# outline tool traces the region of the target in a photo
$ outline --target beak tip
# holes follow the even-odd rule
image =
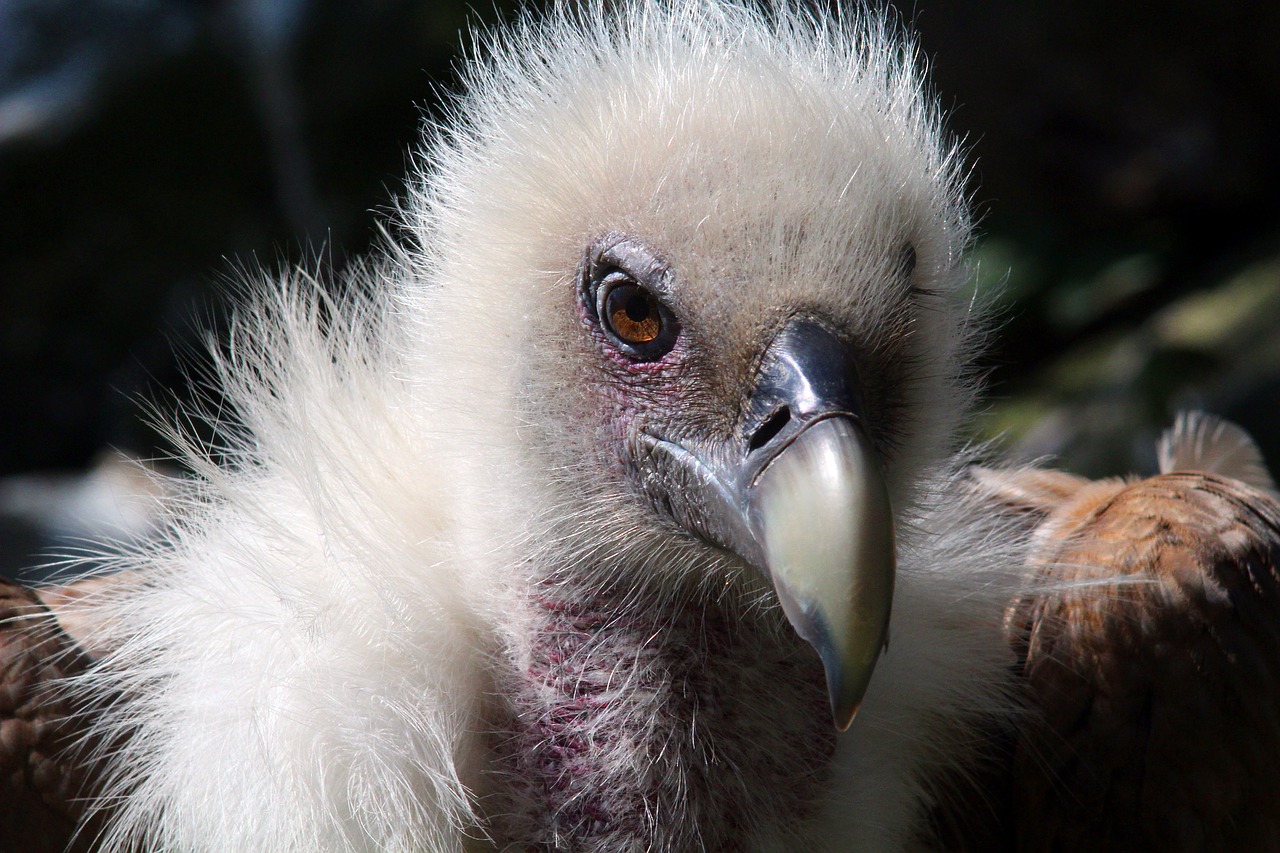
[[[839,733],[849,729],[861,706],[870,682],[871,671],[874,667],[874,662],[860,672],[851,673],[856,677],[849,679],[845,677],[843,661],[828,652],[824,657],[829,698],[834,726]]]
[[[860,702],[850,708],[844,709],[840,708],[833,705],[832,709],[834,726],[837,732],[843,733],[849,729],[860,707]]]

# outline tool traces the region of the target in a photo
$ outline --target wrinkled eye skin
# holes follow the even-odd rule
[[[599,248],[588,252],[583,277],[581,296],[589,317],[598,325],[609,345],[630,360],[637,362],[655,362],[671,351],[679,337],[680,327],[674,314],[661,297],[664,282],[669,273],[666,262],[637,241],[615,238],[601,242]]]

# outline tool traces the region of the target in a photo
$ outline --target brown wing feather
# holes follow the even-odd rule
[[[1173,473],[1137,482],[1092,484],[1047,515],[1035,557],[1043,583],[1011,609],[1010,632],[1037,715],[1019,731],[1013,766],[1017,846],[1023,851],[1149,850],[1172,851],[1280,850],[1280,558],[1280,507],[1271,496],[1237,481],[1199,473]]]
[[[0,579],[0,853],[36,853],[89,850],[97,830],[96,817],[73,839],[76,826],[84,817],[84,796],[89,794],[91,767],[75,747],[84,736],[84,716],[78,715],[56,688],[57,680],[82,672],[91,663],[87,655],[62,631],[33,591]]]

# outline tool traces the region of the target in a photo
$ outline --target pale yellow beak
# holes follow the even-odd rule
[[[834,723],[841,732],[849,727],[865,695],[881,651],[886,647],[896,568],[896,550],[893,517],[885,481],[868,440],[855,420],[839,415],[811,423],[763,469],[748,492],[754,531],[763,548],[766,567],[786,615],[798,634],[817,649],[824,663]]]

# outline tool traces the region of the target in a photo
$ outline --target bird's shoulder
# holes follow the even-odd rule
[[[0,578],[0,851],[60,851],[67,849],[79,820],[84,817],[84,796],[88,795],[89,769],[77,747],[83,747],[87,718],[61,688],[65,679],[86,671],[90,657],[64,632],[34,590]],[[81,850],[86,838],[80,837],[72,850]]]
[[[1033,824],[1021,827],[1020,838],[1032,848],[1051,843],[1131,849],[1274,849],[1280,842],[1280,823],[1269,817],[1268,803],[1280,792],[1266,758],[1280,751],[1280,715],[1274,710],[1280,690],[1280,630],[1275,619],[1280,602],[1280,506],[1271,494],[1235,479],[1203,471],[1184,471],[1086,489],[1050,513],[1035,558],[1040,580],[1011,608],[1010,635],[1041,721],[1024,729],[1018,747],[1016,775]]]

